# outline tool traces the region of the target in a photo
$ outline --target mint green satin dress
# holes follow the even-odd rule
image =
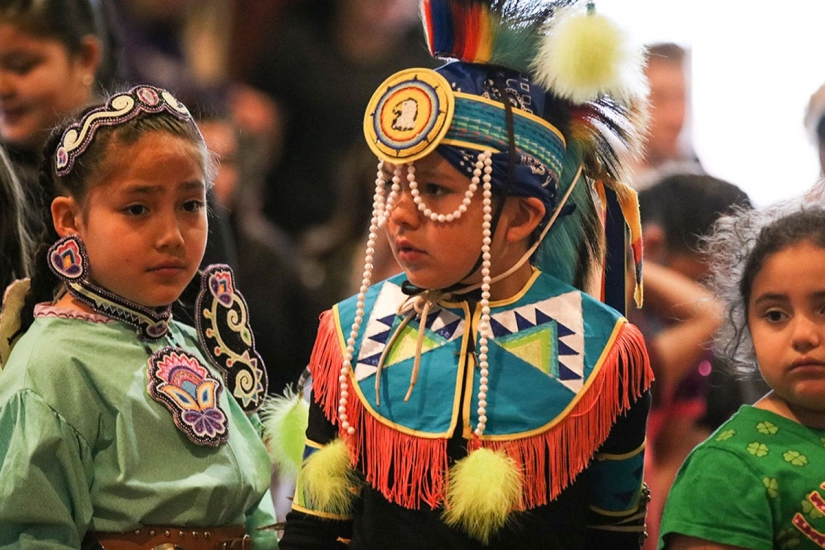
[[[269,490],[271,473],[269,458],[260,437],[260,423],[256,416],[247,416],[224,388],[218,400],[229,421],[229,440],[217,448],[195,445],[175,426],[170,410],[147,394],[147,350],[130,326],[95,314],[66,319],[66,310],[50,309],[62,316],[40,316],[18,342],[0,376],[0,548],[79,548],[87,531],[123,532],[149,525],[199,527],[246,525],[257,548],[277,548],[276,533],[257,529],[276,522]],[[194,329],[173,322],[169,334],[183,349],[199,357],[215,378],[222,379],[200,353]],[[148,345],[154,351],[171,343],[166,339]]]

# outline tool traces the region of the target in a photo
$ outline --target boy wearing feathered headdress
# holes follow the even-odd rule
[[[306,449],[281,548],[638,548],[644,537],[645,494],[642,477],[650,368],[642,336],[610,303],[623,310],[625,294],[625,246],[628,234],[637,261],[641,251],[635,194],[618,181],[621,170],[615,145],[635,146],[644,104],[638,54],[625,48],[615,27],[589,7],[557,2],[422,0],[422,13],[432,55],[456,59],[436,70],[409,69],[393,75],[374,93],[363,124],[368,142],[380,160],[362,285],[358,294],[324,313],[309,367],[313,381]],[[404,273],[374,285],[371,276],[374,247],[382,226]]]

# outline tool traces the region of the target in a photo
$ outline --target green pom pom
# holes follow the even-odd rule
[[[578,103],[593,101],[601,95],[608,95],[627,104],[637,97],[642,97],[647,93],[642,69],[643,63],[642,50],[632,47],[624,32],[612,21],[606,17],[595,13],[580,13],[573,7],[561,11],[539,45],[538,53],[532,67],[537,81],[560,96]]]
[[[356,493],[358,481],[354,471],[351,467],[351,459],[347,445],[342,439],[336,439],[311,455],[305,462],[301,475],[301,481],[307,500],[313,504],[313,508],[337,515],[345,515],[349,514],[353,497]]]
[[[449,472],[449,484],[446,497],[447,504],[444,514],[444,520],[447,524],[461,529],[480,542],[487,544],[491,536],[505,525],[511,512],[518,507],[523,493],[522,477],[514,460],[502,450],[497,451],[481,448],[456,463]]]
[[[260,413],[264,429],[264,438],[271,461],[285,474],[293,476],[297,474],[301,466],[306,439],[305,434],[308,423],[309,405],[302,395],[288,387],[283,397],[271,397],[267,399]]]

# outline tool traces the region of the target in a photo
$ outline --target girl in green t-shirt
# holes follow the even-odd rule
[[[772,390],[753,406],[743,406],[733,417],[693,451],[682,466],[670,492],[663,517],[660,547],[674,550],[695,549],[808,549],[825,548],[825,277],[825,211],[820,200],[818,207],[796,208],[788,214],[788,205],[723,219],[708,242],[707,251],[715,263],[714,290],[728,302],[727,323],[719,335],[720,351],[741,368],[756,366]]]

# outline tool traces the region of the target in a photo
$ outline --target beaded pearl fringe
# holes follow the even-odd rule
[[[478,396],[478,423],[474,432],[478,436],[482,435],[486,426],[486,400],[489,372],[487,359],[490,324],[490,309],[492,221],[492,152],[488,150],[479,153],[470,183],[460,205],[454,212],[447,214],[433,212],[426,204],[420,194],[415,177],[415,166],[411,163],[406,165],[408,186],[415,205],[426,218],[437,223],[449,223],[459,219],[468,208],[479,186],[482,185],[482,198],[483,218],[482,228],[481,305],[482,313],[479,329],[479,354],[480,386]],[[357,296],[356,313],[348,338],[343,362],[339,375],[340,396],[338,410],[340,428],[349,435],[355,434],[355,428],[350,424],[347,409],[349,394],[348,376],[353,369],[352,364],[356,341],[364,319],[365,295],[371,283],[374,264],[375,245],[379,229],[386,221],[401,190],[402,165],[395,168],[390,193],[386,195],[386,186],[381,169],[383,163],[379,163],[373,200],[373,209],[366,248],[361,285]],[[421,330],[426,323],[426,313],[429,309],[430,303],[440,292],[418,297],[428,302],[425,307],[409,308],[411,316],[415,310],[422,311]],[[421,349],[420,337],[411,381],[405,400],[409,399],[410,394],[417,378]],[[382,366],[379,362],[377,378]]]
[[[490,329],[490,291],[492,283],[508,278],[531,257],[559,215],[581,177],[584,167],[580,165],[570,185],[557,205],[539,237],[517,263],[493,279],[491,275],[492,211],[492,188],[491,184],[492,162],[492,152],[488,150],[479,153],[469,188],[457,210],[448,215],[436,214],[425,205],[418,192],[414,165],[406,165],[408,182],[414,202],[420,212],[436,223],[448,223],[456,220],[466,211],[480,183],[482,184],[483,231],[482,254],[482,283],[462,289],[465,293],[480,287],[482,292],[481,306],[482,312],[479,327],[478,357],[480,374],[477,414],[479,418],[474,433],[479,438],[485,431],[487,420],[486,412],[489,370],[488,357],[488,341]],[[363,321],[365,296],[371,283],[375,248],[378,230],[385,222],[401,190],[402,165],[395,168],[389,195],[385,197],[386,184],[383,178],[382,161],[378,167],[372,214],[366,251],[362,282],[357,298],[356,315],[350,331],[339,377],[340,392],[338,417],[341,428],[349,435],[353,435],[356,429],[348,422],[347,407],[349,392],[348,377],[352,367],[355,343]],[[430,306],[445,296],[439,289],[428,289],[416,298],[414,302],[407,301],[399,307],[399,314],[406,314],[403,326],[417,313],[421,316],[420,331],[425,326]],[[416,348],[415,360],[409,388],[405,397],[407,402],[417,379],[423,338],[420,332]],[[376,374],[376,402],[380,405],[379,388],[380,375],[386,355],[401,327],[388,342],[380,360]]]

